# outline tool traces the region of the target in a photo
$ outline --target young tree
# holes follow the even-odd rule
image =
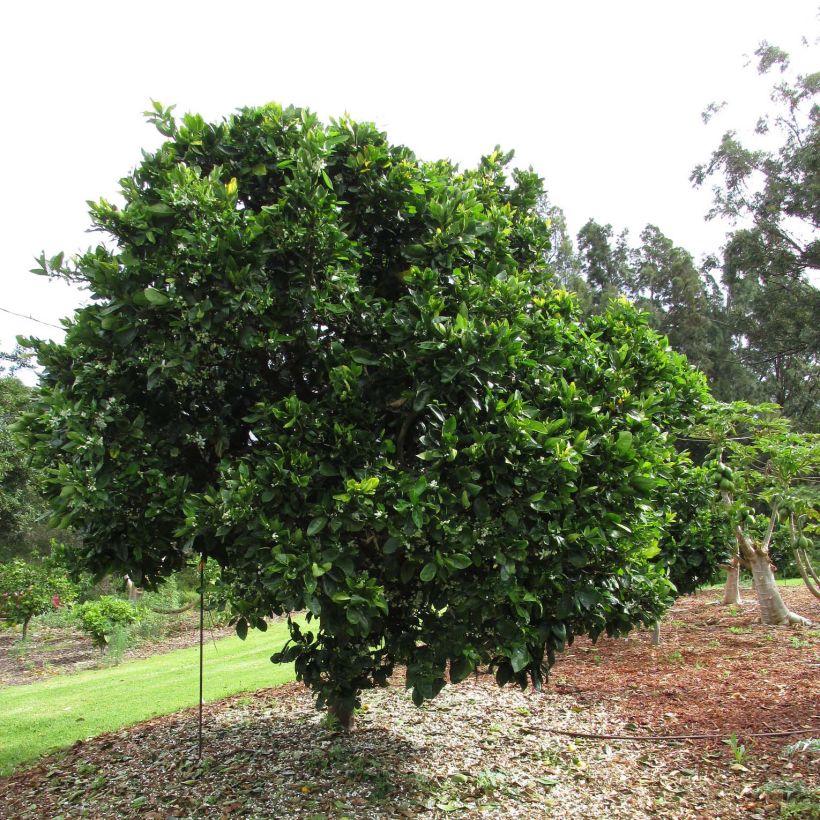
[[[308,111],[268,105],[211,125],[190,114],[178,122],[158,105],[152,117],[169,140],[122,182],[123,208],[102,201],[92,206],[94,225],[114,239],[66,265],[59,256],[42,268],[87,284],[92,302],[74,315],[63,343],[31,341],[44,370],[38,406],[24,424],[29,444],[46,471],[57,520],[82,531],[81,561],[96,573],[113,572],[150,585],[200,552],[217,560],[233,590],[240,635],[272,613],[308,610],[309,628],[290,622],[291,644],[274,659],[295,661],[296,673],[347,727],[362,689],[386,683],[396,664],[403,662],[416,704],[465,677],[479,664],[490,664],[499,683],[540,684],[554,654],[577,634],[621,634],[640,622],[654,623],[670,601],[671,586],[652,556],[666,516],[659,478],[676,456],[669,431],[687,423],[704,396],[704,380],[664,344],[632,306],[615,299],[605,314],[581,323],[572,295],[555,288],[545,261],[549,228],[537,210],[542,184],[533,172],[507,169],[511,155],[495,150],[473,170],[460,171],[447,162],[422,163],[370,125],[343,119],[325,127]]]
[[[754,406],[738,403],[715,406],[702,433],[712,444],[710,464],[714,482],[720,493],[726,517],[731,524],[737,547],[727,584],[725,602],[738,602],[736,591],[740,567],[745,567],[751,572],[763,624],[809,623],[805,618],[787,609],[775,583],[771,547],[778,527],[788,527],[797,547],[808,546],[808,542],[800,542],[799,524],[809,515],[816,515],[818,497],[815,482],[820,464],[820,435],[792,433],[788,421],[778,415],[776,407],[771,405]]]
[[[732,529],[721,504],[721,499],[709,468],[693,464],[688,452],[683,452],[668,474],[664,494],[667,510],[667,520],[659,546],[658,559],[666,568],[678,594],[687,595],[712,582],[721,566],[731,558]]]
[[[820,210],[818,192],[820,181],[820,107],[815,100],[820,89],[820,72],[789,77],[789,55],[765,42],[755,51],[760,75],[779,70],[784,79],[773,86],[770,96],[775,109],[758,120],[752,144],[732,131],[726,132],[709,161],[693,170],[692,181],[697,187],[713,180],[714,201],[707,218],[725,218],[737,226],[729,236],[723,255],[723,283],[727,293],[727,308],[738,353],[763,386],[764,400],[777,402],[800,429],[815,430],[820,420],[818,369],[820,334],[816,318],[820,311],[820,292],[816,286],[816,273],[820,267]],[[709,119],[720,107],[712,105],[703,118]],[[773,136],[779,144],[772,148]]]
[[[15,624],[22,625],[22,639],[26,639],[29,622],[34,617],[45,613],[57,607],[70,603],[74,596],[75,589],[63,571],[51,562],[31,563],[17,558],[5,564],[0,564],[0,616]]]

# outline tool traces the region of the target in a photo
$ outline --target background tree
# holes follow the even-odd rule
[[[820,108],[816,101],[820,83],[820,72],[789,77],[789,57],[783,51],[764,42],[755,52],[759,74],[778,71],[784,79],[774,85],[770,94],[775,109],[758,120],[753,139],[755,148],[732,131],[727,131],[708,162],[695,168],[691,179],[697,187],[712,181],[714,200],[708,218],[725,218],[737,226],[729,236],[723,252],[723,280],[735,345],[741,358],[757,377],[765,400],[777,402],[800,429],[816,430],[820,417],[818,386],[818,354],[820,350],[820,331],[816,318],[820,313],[820,296],[813,277],[820,266],[820,160]],[[704,116],[707,120],[721,107],[711,105]],[[736,398],[754,398],[737,394]]]
[[[673,349],[685,354],[691,363],[700,369],[711,378],[714,372],[714,334],[713,303],[709,297],[704,274],[697,268],[691,255],[684,249],[676,245],[654,225],[647,225],[640,235],[641,244],[629,252],[630,273],[627,277],[627,294],[637,305],[650,313],[652,326],[668,338]]]
[[[591,310],[599,312],[604,309],[610,300],[626,294],[629,290],[628,273],[627,269],[628,261],[628,232],[624,231],[615,238],[611,224],[602,225],[590,218],[577,234],[578,257],[580,261],[580,269],[590,293]]]
[[[0,617],[22,627],[22,639],[26,640],[29,623],[34,616],[42,614],[60,606],[70,604],[75,597],[76,589],[67,577],[63,569],[51,561],[32,563],[18,558],[4,564],[0,564]]]
[[[731,525],[737,547],[735,567],[743,566],[751,572],[763,624],[809,623],[805,618],[788,610],[775,583],[771,548],[779,527],[795,540],[801,536],[796,523],[816,514],[818,502],[816,479],[820,465],[820,437],[813,434],[799,434],[792,431],[788,420],[780,416],[777,407],[772,405],[753,406],[738,402],[714,406],[701,433],[712,445],[710,465],[714,482],[721,495],[725,514]],[[737,582],[736,576],[730,575],[727,586]]]
[[[36,527],[38,517],[43,515],[43,507],[35,488],[35,471],[30,467],[28,455],[14,437],[12,429],[24,411],[30,406],[32,390],[15,378],[7,376],[0,378],[0,560],[30,553],[32,547],[29,536]]]
[[[581,259],[576,251],[572,236],[569,232],[564,212],[561,208],[551,203],[545,194],[539,202],[538,209],[548,223],[549,235],[549,245],[545,252],[545,259],[561,287],[576,294],[579,304],[584,312],[588,312],[589,290],[581,271]]]
[[[272,613],[308,610],[309,628],[290,622],[292,644],[279,655],[347,727],[362,689],[385,683],[397,663],[405,664],[416,704],[468,675],[480,663],[491,665],[499,683],[540,684],[554,654],[577,634],[621,634],[639,622],[654,623],[671,600],[670,582],[653,557],[665,519],[662,473],[677,458],[668,433],[689,420],[704,397],[703,378],[667,348],[632,306],[614,299],[605,313],[582,323],[573,296],[555,287],[545,260],[550,231],[538,209],[543,187],[534,173],[507,169],[511,155],[495,150],[473,170],[459,171],[447,162],[421,163],[407,148],[391,146],[375,127],[345,119],[324,127],[307,111],[270,105],[212,124],[188,114],[178,123],[159,106],[152,116],[168,141],[122,182],[123,208],[101,201],[92,207],[93,224],[114,239],[67,264],[42,260],[43,269],[87,284],[92,301],[68,325],[64,343],[31,341],[44,371],[36,410],[26,418],[26,435],[45,473],[57,520],[83,533],[78,559],[96,573],[113,572],[152,584],[199,552],[218,560],[233,591],[240,635]]]

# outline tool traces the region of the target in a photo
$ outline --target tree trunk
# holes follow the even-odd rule
[[[810,621],[790,611],[785,605],[775,582],[773,570],[768,555],[755,550],[752,554],[747,557],[753,577],[759,605],[762,623],[769,625],[786,625],[790,624],[811,625]]]
[[[794,513],[790,513],[790,528],[793,547],[793,551],[797,566],[804,583],[814,596],[820,599],[820,581],[812,566],[811,561],[806,551],[799,546],[799,540],[800,532],[797,526],[797,521]]]
[[[351,704],[344,702],[336,702],[328,705],[328,713],[333,716],[343,731],[348,732],[352,729],[354,722],[354,712]]]
[[[660,620],[654,624],[652,635],[652,646],[659,646],[661,641],[661,627]]]
[[[25,641],[27,636],[27,631],[30,620],[30,617],[28,617],[23,620],[22,627],[22,641]]]
[[[734,604],[741,604],[740,586],[739,582],[740,578],[740,560],[738,556],[735,556],[727,568],[727,576],[724,590],[723,603],[727,605]]]
[[[138,600],[141,595],[141,591],[136,586],[127,574],[125,577],[127,593],[129,601],[134,602]]]
[[[793,551],[798,569],[805,584],[812,594],[820,600],[820,588],[814,584],[814,580],[817,580],[817,576],[814,572],[807,554],[795,546]]]

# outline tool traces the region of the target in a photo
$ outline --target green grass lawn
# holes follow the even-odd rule
[[[115,667],[64,675],[36,684],[0,688],[0,775],[8,774],[14,767],[79,740],[105,733],[155,716],[168,714],[198,704],[198,646],[125,663]],[[272,624],[265,634],[251,629],[245,642],[234,636],[205,644],[204,698],[211,701],[233,694],[282,684],[294,678],[292,665],[273,666],[268,659],[288,638],[286,622]]]
[[[803,578],[798,577],[797,578],[779,579],[781,578],[776,579],[777,586],[787,587],[800,586],[804,584]],[[747,588],[751,589],[751,578],[741,577],[741,588]],[[701,589],[722,589],[725,584],[725,580],[722,582],[704,587]]]

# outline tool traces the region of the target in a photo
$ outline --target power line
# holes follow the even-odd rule
[[[65,331],[64,327],[55,325],[51,323],[38,319],[30,315],[23,314],[1,307],[0,310],[1,311],[14,316],[32,321],[58,330]]]

